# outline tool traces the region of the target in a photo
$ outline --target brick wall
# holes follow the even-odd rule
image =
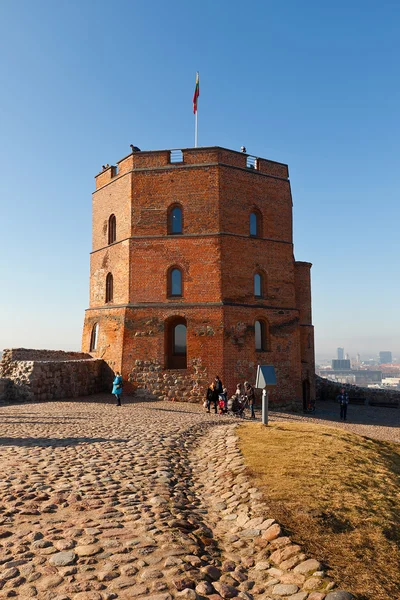
[[[157,372],[156,386],[160,385],[159,377],[168,382],[170,338],[168,333],[170,320],[179,317],[185,320],[187,327],[187,368],[183,374],[185,391],[194,376],[193,361],[201,361],[202,381],[197,383],[203,394],[207,385],[218,373],[232,394],[239,379],[254,381],[257,364],[274,364],[278,377],[278,386],[270,401],[278,404],[302,406],[302,380],[313,375],[313,337],[309,272],[310,264],[294,262],[292,238],[292,201],[287,165],[258,159],[257,169],[246,168],[247,155],[216,147],[183,150],[183,162],[171,164],[169,151],[139,152],[130,154],[118,162],[118,169],[109,169],[98,175],[93,200],[93,251],[91,259],[91,285],[90,306],[86,313],[82,348],[89,352],[91,330],[95,322],[99,323],[99,344],[93,355],[103,358],[112,370],[120,370],[133,387],[149,385]],[[183,297],[168,297],[167,272],[173,266],[180,267],[183,279]],[[183,210],[183,233],[168,236],[168,210],[175,203]],[[267,348],[263,352],[255,350],[255,320],[263,320],[269,327]],[[112,213],[117,218],[117,242],[107,246],[107,222]],[[105,305],[105,279],[108,272],[114,274],[114,301]],[[260,227],[258,237],[250,237],[249,220],[252,211],[257,213]],[[262,298],[254,297],[254,273],[260,273],[264,283]]]

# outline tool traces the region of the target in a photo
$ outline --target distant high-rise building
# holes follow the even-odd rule
[[[359,353],[357,353],[356,358],[356,362],[359,363],[361,362],[361,357]]]
[[[348,359],[333,359],[331,364],[333,370],[349,370],[351,369],[350,360]]]
[[[344,348],[338,347],[337,350],[337,359],[339,360],[343,360],[344,358]]]
[[[379,363],[382,364],[388,364],[392,363],[392,352],[390,351],[380,351],[379,354]]]

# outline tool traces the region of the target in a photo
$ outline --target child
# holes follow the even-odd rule
[[[226,412],[225,405],[225,400],[222,394],[219,395],[218,406],[218,414],[222,415],[223,414]]]

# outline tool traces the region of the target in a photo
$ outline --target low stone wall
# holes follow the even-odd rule
[[[128,377],[136,396],[143,397],[150,397],[161,400],[174,400],[179,402],[200,403],[204,402],[209,383],[206,371],[202,366],[202,359],[193,359],[188,369],[184,370],[163,370],[161,364],[153,360],[146,361],[136,360],[135,365]],[[299,404],[296,400],[284,402],[273,400],[269,402],[271,410],[282,410],[299,411]],[[256,396],[256,404],[261,406],[261,390],[255,390]]]
[[[0,364],[0,376],[10,382],[4,387],[3,400],[53,400],[97,393],[104,389],[103,376],[105,362],[100,359],[94,359],[88,354],[77,352],[19,349],[6,349],[3,354]]]
[[[169,400],[173,399],[179,402],[183,402],[198,403],[204,400],[207,388],[206,372],[203,367],[200,359],[193,359],[189,368],[184,370],[163,370],[161,364],[154,360],[145,361],[137,360],[128,378],[133,387],[136,392],[144,391],[161,400]]]
[[[60,361],[62,362],[72,360],[92,359],[90,354],[81,352],[69,351],[37,349],[13,348],[4,350],[1,364],[2,366],[4,358],[8,361]]]
[[[3,401],[7,399],[7,398],[11,396],[12,392],[13,383],[11,379],[5,378],[0,378],[0,401]]]
[[[335,400],[343,387],[347,392],[349,396],[349,400],[350,404],[366,404],[374,406],[380,406],[385,407],[398,408],[400,404],[400,392],[393,390],[385,390],[361,387],[349,384],[336,383],[322,377],[316,376],[316,391],[317,401],[331,400]]]

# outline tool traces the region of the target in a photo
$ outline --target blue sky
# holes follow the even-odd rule
[[[112,164],[127,154],[131,143],[145,149],[189,147],[194,144],[194,126],[191,102],[196,71],[200,70],[199,145],[218,145],[238,150],[243,143],[251,154],[289,163],[294,205],[295,258],[312,262],[313,306],[317,355],[333,356],[337,346],[344,346],[346,352],[371,354],[388,349],[400,355],[398,307],[399,207],[400,5],[395,1],[284,1],[257,0],[246,3],[235,0],[191,2],[154,0],[150,3],[122,0],[116,4],[99,0],[38,0],[0,1],[0,159],[3,166],[0,187],[2,231],[0,269],[3,292],[0,297],[0,348],[16,346],[79,349],[84,312],[88,302],[89,255],[91,242],[91,197],[95,176],[105,162]]]

